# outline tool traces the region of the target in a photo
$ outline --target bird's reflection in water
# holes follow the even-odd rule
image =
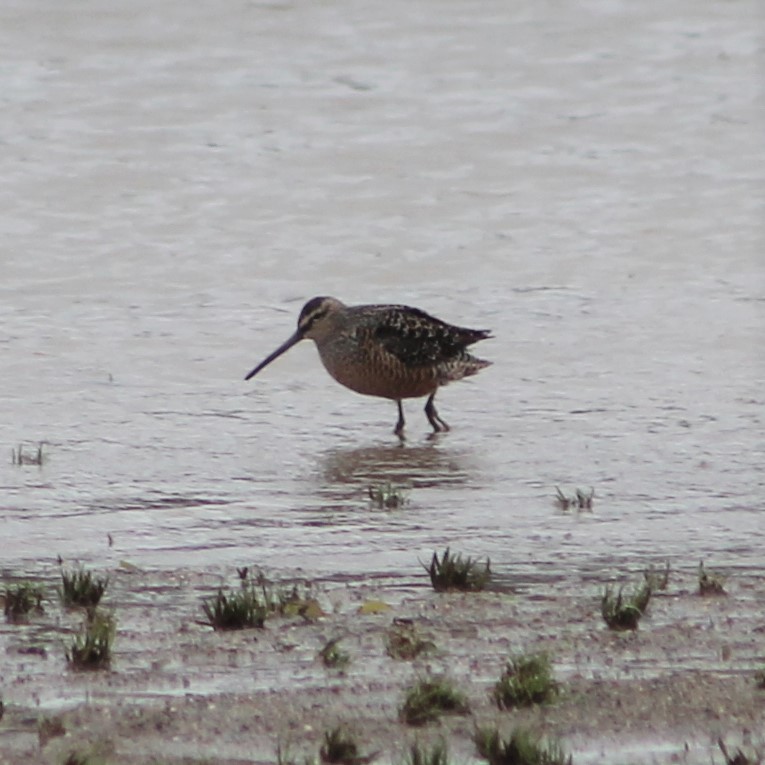
[[[350,489],[357,491],[359,487],[366,488],[373,485],[388,482],[396,486],[416,488],[461,485],[469,480],[470,472],[461,454],[430,441],[426,445],[406,447],[387,445],[335,449],[327,452],[322,456],[318,467],[323,491],[347,497]]]

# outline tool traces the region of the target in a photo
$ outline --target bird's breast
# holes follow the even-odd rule
[[[351,333],[343,337],[330,339],[317,345],[322,363],[333,378],[342,385],[358,393],[392,399],[411,398],[425,396],[435,391],[438,386],[436,370],[429,367],[409,367],[378,345],[370,342],[365,342],[355,334]]]

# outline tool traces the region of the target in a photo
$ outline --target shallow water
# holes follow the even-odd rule
[[[756,578],[763,568],[765,493],[763,406],[765,311],[763,13],[757,2],[524,2],[235,2],[131,2],[60,3],[8,0],[0,9],[3,62],[0,207],[0,449],[0,572],[54,577],[56,555],[112,570],[122,561],[157,572],[164,583],[178,571],[226,572],[245,564],[327,580],[386,583],[398,595],[424,586],[419,560],[446,546],[490,559],[500,579],[539,599],[546,583],[568,583],[567,592],[669,559],[687,574],[702,558],[717,569]],[[409,441],[402,447],[391,433],[397,412],[390,402],[361,398],[330,381],[309,342],[297,347],[248,384],[242,376],[291,333],[304,300],[324,293],[351,303],[403,301],[465,326],[492,328],[496,337],[475,349],[495,364],[477,377],[439,392],[439,410],[454,430],[430,440],[421,402],[407,402]],[[176,656],[176,623],[188,620],[211,583],[138,590],[118,579],[117,602],[128,605],[118,673],[108,679],[110,698],[180,694],[217,692],[242,674],[234,656],[230,671],[146,667],[143,603],[160,599],[169,624],[164,654]],[[14,654],[17,631],[7,629],[7,704],[49,709],[89,696],[88,683],[55,685],[63,657],[48,662]],[[714,646],[664,664],[632,662],[632,673],[701,668],[727,671]],[[368,501],[368,486],[387,481],[409,488],[407,505],[381,512]],[[595,488],[594,512],[561,512],[554,501],[556,489]],[[10,449],[45,442],[43,467],[11,465]],[[311,671],[264,679],[265,685],[313,683]],[[667,747],[640,739],[643,761],[662,761]],[[735,670],[760,655],[751,631]],[[657,606],[656,629],[676,621]],[[693,603],[700,632],[709,616]],[[596,671],[620,676],[620,663]]]
[[[764,313],[762,15],[755,2],[626,5],[608,0],[572,6],[447,3],[239,3],[221,14],[216,3],[104,3],[95,4],[4,3],[0,31],[10,50],[5,62],[0,307],[0,445],[46,442],[43,467],[0,464],[0,566],[14,572],[54,558],[163,567],[255,564],[325,576],[384,573],[409,579],[432,550],[450,544],[518,577],[574,578],[667,558],[692,566],[700,557],[730,568],[760,567],[765,546],[763,449]],[[495,366],[440,393],[440,410],[453,432],[430,441],[420,401],[407,404],[409,439],[403,449],[391,434],[396,408],[388,402],[359,397],[333,384],[306,342],[247,384],[242,375],[290,334],[304,299],[330,293],[348,302],[410,302],[458,324],[492,328],[496,337],[479,348]],[[388,480],[411,487],[408,505],[396,512],[380,512],[367,501],[368,485]],[[595,487],[594,513],[564,515],[554,506],[555,487]]]

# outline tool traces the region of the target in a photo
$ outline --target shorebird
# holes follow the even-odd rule
[[[312,339],[316,344],[323,366],[337,382],[358,393],[390,399],[398,404],[398,420],[393,432],[402,439],[405,425],[402,399],[428,396],[424,411],[435,433],[449,430],[447,423],[438,415],[433,401],[439,386],[473,375],[492,363],[469,354],[465,349],[476,342],[491,337],[490,331],[469,329],[451,325],[416,308],[402,305],[373,305],[347,306],[335,298],[327,296],[310,299],[301,311],[295,333],[246,375],[245,380],[249,380],[269,364],[303,339]]]

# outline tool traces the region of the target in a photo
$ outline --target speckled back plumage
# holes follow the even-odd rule
[[[388,354],[400,362],[415,377],[421,377],[423,371],[429,370],[436,384],[441,385],[473,374],[492,363],[476,358],[466,351],[467,346],[491,336],[489,331],[468,329],[450,325],[416,308],[400,305],[371,305],[350,309],[353,313],[366,314],[362,322],[364,326],[359,331],[360,341],[371,346],[378,345],[383,358]]]

